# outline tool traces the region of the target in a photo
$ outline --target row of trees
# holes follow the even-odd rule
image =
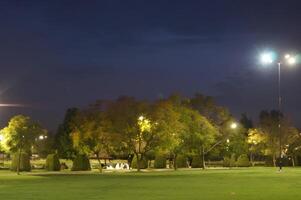
[[[148,157],[153,157],[157,153],[166,154],[175,164],[178,154],[185,154],[191,156],[198,155],[204,160],[206,155],[217,141],[225,139],[231,130],[226,128],[233,119],[227,110],[214,104],[213,99],[201,95],[197,95],[191,99],[186,99],[175,95],[168,98],[152,102],[139,101],[131,97],[121,97],[114,101],[99,101],[85,109],[80,110],[75,108],[68,110],[63,124],[60,125],[56,140],[57,147],[62,157],[71,158],[78,154],[95,154],[98,160],[100,155],[107,157],[111,157],[110,156],[129,159],[129,164],[134,156],[137,158],[137,169],[140,170],[140,163]]]
[[[177,160],[186,157],[191,165],[193,158],[201,159],[201,167],[205,168],[205,160],[221,160],[246,155],[250,156],[251,161],[271,158],[275,166],[280,149],[296,163],[300,151],[301,139],[299,133],[283,115],[276,111],[261,111],[256,128],[246,115],[242,115],[240,123],[234,124],[235,120],[226,108],[217,105],[211,97],[198,94],[191,98],[184,98],[178,95],[173,95],[168,98],[151,102],[138,100],[132,97],[121,97],[112,101],[100,100],[84,109],[72,108],[67,110],[63,123],[59,125],[58,130],[54,137],[38,124],[24,116],[17,116],[11,119],[7,127],[1,130],[3,137],[0,148],[8,152],[18,153],[25,152],[30,154],[34,152],[44,156],[50,153],[57,153],[59,157],[73,160],[79,156],[96,157],[101,167],[101,159],[113,158],[128,159],[129,165],[135,157],[138,172],[145,160],[152,160],[159,155],[168,158],[172,166],[177,170]],[[279,119],[281,122],[281,135],[278,129]],[[280,148],[280,136],[282,140]]]

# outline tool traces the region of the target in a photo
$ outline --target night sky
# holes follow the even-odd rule
[[[92,0],[80,1],[72,0],[26,1],[0,0],[0,103],[14,103],[27,105],[23,107],[0,107],[0,126],[4,126],[10,117],[16,114],[27,114],[38,120],[49,129],[54,130],[63,117],[65,111],[68,107],[88,105],[98,99],[112,99],[122,95],[130,95],[142,99],[153,99],[165,97],[174,92],[179,92],[185,95],[192,95],[197,92],[214,96],[219,103],[228,107],[238,118],[241,113],[246,112],[256,119],[259,110],[277,108],[277,66],[262,66],[258,64],[258,54],[268,48],[282,53],[288,50],[295,53],[301,52],[301,1],[279,0],[212,0],[208,1],[200,0],[191,1],[187,0],[134,0]],[[301,65],[293,67],[283,66],[283,83],[284,112],[293,119],[297,126],[301,128]]]

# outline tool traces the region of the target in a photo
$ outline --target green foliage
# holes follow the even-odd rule
[[[83,154],[80,154],[76,156],[73,161],[73,165],[71,170],[74,171],[90,171],[91,169],[91,167],[89,159],[87,155]]]
[[[140,169],[146,169],[148,167],[148,163],[147,159],[143,158],[144,159],[140,160]],[[133,169],[137,169],[137,157],[135,156],[132,161],[131,166]]]
[[[161,169],[166,168],[166,156],[162,154],[158,154],[155,156],[154,167],[154,168]]]
[[[193,156],[192,159],[191,167],[194,168],[201,168],[202,166],[202,161],[200,156],[196,155],[197,156]]]
[[[8,126],[1,130],[1,136],[2,134],[6,145],[11,152],[16,152],[21,149],[25,151],[26,152],[30,152],[32,147],[37,139],[40,135],[46,135],[46,130],[42,129],[40,125],[32,121],[29,117],[21,115],[17,115],[10,119]]]
[[[23,171],[31,171],[30,158],[30,156],[26,153],[22,152],[20,155],[21,155],[20,160],[20,169],[18,170]],[[19,153],[15,153],[13,156],[12,160],[11,169],[13,171],[17,171],[19,161]]]
[[[223,164],[224,167],[235,167],[236,165],[236,161],[235,156],[233,153],[230,158],[228,157],[224,157]]]
[[[177,168],[186,168],[187,166],[187,160],[186,156],[182,155],[178,155],[176,159],[176,164]]]
[[[217,105],[213,98],[213,97],[200,94],[194,94],[196,95],[192,98],[190,98],[189,104],[193,109],[198,111],[201,115],[205,116],[210,122],[217,126],[223,125],[222,124],[226,121],[228,121],[231,117],[231,115],[227,109],[223,107]]]
[[[51,171],[60,171],[60,163],[59,158],[57,154],[49,154],[46,159],[46,166],[45,164],[46,170]]]
[[[237,160],[236,165],[239,167],[248,167],[250,166],[250,162],[248,156],[245,154],[243,154],[239,156]]]
[[[79,111],[77,108],[71,108],[67,110],[62,124],[59,125],[57,132],[55,136],[55,147],[58,151],[60,157],[70,159],[74,158],[76,151],[73,147],[73,144],[71,138],[71,134],[74,130],[76,126],[75,121],[76,121],[76,117]]]

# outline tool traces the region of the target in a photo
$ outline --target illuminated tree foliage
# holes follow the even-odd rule
[[[14,117],[9,121],[8,126],[1,130],[1,132],[3,135],[5,143],[10,152],[18,153],[19,155],[18,156],[19,160],[17,166],[17,173],[19,174],[20,169],[20,165],[21,153],[24,152],[29,154],[31,153],[31,149],[35,142],[38,140],[39,136],[44,135],[46,134],[46,130],[41,128],[41,126],[37,123],[31,120],[28,116],[18,115]]]

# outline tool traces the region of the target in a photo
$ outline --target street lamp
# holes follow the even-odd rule
[[[260,55],[260,60],[263,65],[269,65],[275,62],[277,62],[278,70],[278,113],[279,111],[278,118],[278,123],[279,139],[279,143],[280,147],[279,148],[279,155],[281,160],[282,158],[282,144],[281,125],[281,120],[280,116],[282,105],[281,86],[281,71],[282,65],[286,64],[287,65],[292,65],[290,66],[297,64],[297,60],[296,56],[290,54],[286,54],[282,57],[285,59],[277,59],[277,56],[275,56],[275,53],[271,52],[265,52]],[[281,171],[281,167],[280,165],[280,169]]]
[[[236,124],[238,123],[233,122],[230,126],[231,129],[236,129],[238,125]]]

